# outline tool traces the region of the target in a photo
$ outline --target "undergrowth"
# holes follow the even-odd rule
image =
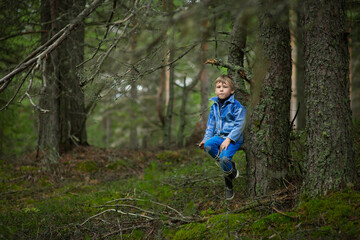
[[[55,174],[46,174],[42,169],[41,163],[27,159],[20,159],[16,162],[2,160],[0,171],[1,184],[0,207],[0,239],[356,239],[360,232],[360,192],[350,189],[340,192],[335,192],[318,199],[302,199],[295,208],[285,209],[277,202],[251,205],[245,198],[245,179],[243,174],[235,183],[236,198],[229,202],[224,200],[224,188],[223,177],[220,170],[213,160],[200,151],[179,150],[175,151],[141,152],[126,153],[110,152],[94,148],[74,151],[60,160],[60,171]],[[235,155],[235,161],[241,173],[245,174],[245,155],[240,152]]]

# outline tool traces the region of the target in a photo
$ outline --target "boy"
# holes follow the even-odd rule
[[[234,99],[235,85],[234,81],[228,75],[220,75],[215,81],[215,93],[217,97],[210,98],[214,103],[211,107],[204,138],[198,146],[203,149],[219,162],[224,174],[226,188],[225,189],[225,196],[227,200],[233,199],[234,195],[232,180],[238,177],[239,173],[235,167],[235,163],[231,161],[232,157],[239,149],[243,143],[243,131],[245,124],[246,109],[238,101]]]

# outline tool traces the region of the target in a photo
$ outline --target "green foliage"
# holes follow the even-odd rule
[[[35,149],[36,144],[37,140],[36,132],[35,115],[30,104],[24,100],[22,106],[14,104],[10,106],[7,109],[0,112],[0,123],[1,127],[0,132],[0,156],[2,155],[7,156],[11,155],[16,156]],[[7,95],[2,95],[0,102],[4,104],[6,102],[1,100],[5,100]]]

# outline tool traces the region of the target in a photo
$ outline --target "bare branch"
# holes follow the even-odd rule
[[[20,90],[24,83],[26,79],[32,71],[32,70],[35,66],[35,62],[34,65],[33,63],[30,69],[21,82],[21,84],[20,84],[12,98],[9,100],[7,104],[0,109],[0,111],[4,110],[6,108],[13,102]],[[8,85],[8,83],[3,84],[6,85]]]
[[[210,64],[218,66],[224,67],[238,73],[240,76],[242,78],[248,82],[250,84],[251,84],[251,80],[247,78],[246,74],[245,69],[239,66],[237,66],[224,62],[220,59],[207,59],[205,63],[206,64]]]
[[[32,100],[31,96],[29,95],[30,94],[26,92],[25,94],[29,99],[30,102],[33,106],[34,107],[39,111],[42,113],[46,113],[50,111],[45,109],[44,109],[35,104]]]
[[[56,34],[57,38],[54,37],[50,40],[54,40],[54,42],[49,41],[41,46],[27,57],[25,62],[20,63],[16,68],[4,77],[0,79],[0,84],[5,84],[9,81],[11,81],[14,76],[23,71],[37,62],[35,61],[41,60],[47,56],[51,52],[55,49],[69,36],[72,31],[76,29],[76,27],[82,23],[85,18],[104,2],[104,0],[95,0],[89,7],[85,9],[74,19],[72,23],[71,23],[66,26]],[[51,43],[52,45],[46,46]],[[58,34],[61,33],[61,36]],[[3,88],[0,89],[3,91]],[[34,55],[38,55],[34,57]],[[46,50],[41,50],[44,49]]]
[[[90,81],[91,83],[98,74],[99,73],[102,66],[104,62],[107,58],[111,52],[117,45],[119,42],[123,37],[130,22],[127,22],[127,23],[123,32],[119,38],[113,43],[102,57],[99,57],[99,64],[98,64],[94,74],[88,79],[79,84],[82,87],[89,83]],[[136,27],[136,26],[130,31],[130,32],[137,28]]]
[[[124,212],[120,210],[116,209],[108,209],[106,210],[105,210],[97,214],[92,216],[87,219],[82,223],[79,225],[81,226],[83,225],[90,220],[106,213],[107,212],[116,212],[126,215],[140,217],[145,218],[149,220],[154,220],[154,218],[146,216],[146,215],[130,213]]]
[[[0,41],[4,41],[11,38],[23,35],[33,34],[38,33],[43,33],[47,31],[44,30],[39,30],[37,31],[33,31],[21,32],[9,35],[10,36],[2,37],[1,36]]]

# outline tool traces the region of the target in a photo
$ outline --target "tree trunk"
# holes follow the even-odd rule
[[[350,46],[350,69],[351,91],[351,105],[353,116],[353,120],[359,123],[360,119],[360,23],[359,25],[360,17],[360,2],[353,2],[349,7],[352,12],[352,16],[350,30],[351,41]]]
[[[84,95],[80,87],[76,66],[83,61],[84,25],[82,25],[65,40],[60,47],[56,49],[45,59],[43,69],[43,87],[40,99],[40,108],[51,110],[48,114],[40,113],[39,118],[39,149],[46,152],[48,156],[56,157],[61,151],[68,151],[73,146],[78,144],[83,145],[87,144],[87,140],[85,124],[86,120],[86,115],[84,103]],[[75,5],[74,1],[42,0],[41,5],[41,19],[44,24],[42,29],[48,31],[42,35],[42,41],[43,43],[76,16],[85,6],[85,0],[77,1]]]
[[[58,56],[58,49],[54,49],[45,60],[43,64],[43,86],[39,103],[41,108],[49,110],[49,113],[39,113],[39,130],[38,142],[39,148],[44,154],[49,163],[56,163],[58,158],[58,154],[60,150],[60,134],[59,111],[60,107],[59,100],[59,95],[60,91],[59,86],[59,71],[58,67],[59,63]],[[56,8],[55,4],[56,4],[55,0],[41,0],[41,22],[45,23],[42,30],[46,32],[41,35],[41,39],[42,43],[46,42],[51,36],[55,34],[58,27],[55,20],[57,16]]]
[[[209,46],[207,41],[209,37],[209,23],[208,18],[204,18],[206,19],[202,20],[200,32],[201,33],[200,58],[201,69],[200,76],[200,80],[201,102],[201,109],[200,128],[203,133],[205,131],[208,119],[209,111],[209,106],[208,108],[209,100],[209,89],[210,87],[208,73],[206,67],[205,62],[207,58],[208,50]]]
[[[261,196],[266,194],[283,186],[282,181],[287,175],[289,155],[289,138],[290,128],[289,124],[290,108],[291,78],[291,59],[290,38],[288,16],[288,8],[283,1],[261,1],[259,19],[259,38],[260,42],[259,51],[257,51],[257,61],[254,72],[256,73],[253,80],[255,82],[251,90],[251,98],[247,110],[247,119],[248,125],[245,134],[247,165],[247,188],[249,196]]]
[[[184,146],[184,134],[186,122],[186,108],[188,92],[186,84],[186,77],[184,77],[183,83],[182,94],[182,98],[180,110],[180,121],[178,133],[178,137],[177,144],[180,148]]]
[[[86,123],[87,115],[85,109],[84,94],[80,86],[80,78],[78,73],[82,69],[78,69],[75,67],[84,61],[84,43],[85,31],[84,24],[82,24],[63,43],[63,47],[60,47],[60,77],[61,81],[60,114],[61,139],[61,145],[64,151],[69,151],[74,145],[87,145]],[[67,0],[65,1],[61,1],[60,14],[66,13],[66,17],[62,23],[61,21],[61,28],[67,24],[79,14],[85,7],[85,0]]]
[[[336,190],[344,188],[347,183],[355,183],[355,168],[353,154],[353,140],[351,114],[349,96],[349,58],[347,36],[345,26],[345,14],[344,7],[345,1],[332,0],[324,1],[307,0],[303,3],[306,10],[304,18],[305,73],[305,84],[307,111],[306,120],[307,135],[306,140],[307,149],[306,172],[304,183],[305,192],[312,196],[325,194],[330,190]]]
[[[234,20],[234,21],[231,33],[231,42],[228,61],[231,65],[244,67],[244,56],[245,58],[244,50],[246,46],[247,32],[247,28],[248,16],[244,14],[238,14]],[[238,73],[233,71],[229,70],[229,75],[236,81],[237,85],[237,89],[235,93],[235,98],[244,105],[247,98],[248,93],[247,93],[244,80],[239,78]]]
[[[133,120],[133,121],[130,128],[130,134],[129,147],[136,150],[139,148],[138,131],[138,122],[137,120],[138,116],[137,111],[138,113],[138,91],[137,89],[138,85],[135,78],[136,73],[135,72],[134,67],[131,73],[131,77],[130,81],[131,88],[130,92],[131,104],[131,110],[130,115]],[[134,31],[131,35],[130,51],[132,54],[130,58],[130,65],[134,65],[136,61],[135,56],[135,51],[137,44],[137,35]],[[132,20],[132,24],[135,25],[137,24],[135,16]],[[134,1],[132,0],[132,5],[135,5]]]
[[[295,31],[296,51],[296,58],[295,62],[296,66],[296,97],[297,107],[299,107],[298,112],[296,119],[296,129],[301,130],[305,130],[305,124],[306,106],[305,102],[304,83],[305,72],[304,65],[304,55],[303,32],[302,20],[303,18],[304,10],[302,5],[303,3],[302,1],[298,1],[296,10],[297,16],[296,27]]]
[[[187,140],[186,145],[192,147],[197,144],[203,139],[204,133],[206,129],[209,113],[209,96],[210,86],[208,72],[205,64],[204,64],[207,59],[209,45],[207,41],[210,35],[209,21],[207,17],[203,15],[203,19],[199,28],[201,42],[199,58],[200,70],[199,76],[193,83],[197,84],[198,78],[200,81],[200,95],[201,99],[200,108],[200,120],[198,121],[193,129],[191,136]],[[209,13],[206,10],[205,14]]]
[[[171,63],[168,69],[169,78],[168,76],[169,84],[168,86],[169,88],[168,94],[169,98],[167,104],[165,120],[164,129],[164,148],[168,149],[171,145],[172,137],[172,122],[174,99],[174,65]],[[168,58],[168,62],[173,62],[174,56],[174,48],[175,44],[174,37],[174,31],[175,30],[171,29],[169,44]],[[168,0],[168,12],[171,13],[173,12],[173,4],[172,0]]]

